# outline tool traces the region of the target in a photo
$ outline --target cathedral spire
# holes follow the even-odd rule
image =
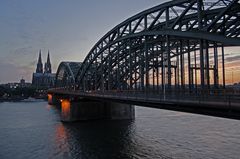
[[[43,73],[43,66],[41,56],[41,51],[40,49],[39,54],[38,61],[36,71],[36,73]]]
[[[50,59],[49,50],[48,50],[47,63],[48,64],[52,65],[51,64]]]
[[[38,60],[38,64],[41,63],[42,63],[41,54],[41,50],[40,48]]]
[[[45,64],[45,71],[43,72],[48,73],[52,73],[51,67],[50,56],[49,49],[48,51],[47,62]]]

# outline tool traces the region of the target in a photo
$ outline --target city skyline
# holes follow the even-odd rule
[[[50,50],[53,67],[53,72],[56,72],[58,65],[61,61],[83,61],[85,57],[93,46],[101,37],[115,26],[130,17],[138,13],[143,10],[167,1],[165,0],[151,0],[117,1],[115,2],[108,0],[101,2],[94,0],[82,2],[78,1],[67,1],[63,0],[57,1],[55,0],[50,2],[46,0],[40,1],[35,1],[25,0],[21,1],[13,0],[4,0],[0,6],[1,20],[0,24],[2,27],[1,31],[0,46],[1,50],[0,57],[0,74],[5,75],[0,77],[0,83],[14,82],[19,81],[23,76],[27,81],[31,81],[32,75],[36,68],[38,53],[41,48],[42,52],[42,58],[43,60],[47,59],[47,52]],[[240,50],[238,46],[233,48],[226,48],[226,54],[225,58],[226,64],[226,83],[239,82],[240,66]]]

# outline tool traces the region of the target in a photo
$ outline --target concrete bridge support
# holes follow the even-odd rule
[[[108,118],[113,120],[130,119],[135,119],[135,107],[133,105],[127,104],[118,103],[112,102],[109,102],[105,103],[105,105],[106,109],[107,107],[108,113]]]
[[[65,122],[84,121],[88,120],[105,119],[115,120],[134,119],[135,117],[135,110],[134,106],[127,104],[123,104],[112,102],[108,102],[89,100],[83,98],[81,99],[75,99],[63,97],[59,97],[55,95],[49,94],[48,95],[48,103],[51,105],[58,105],[60,106],[61,114],[61,121]]]
[[[89,120],[104,119],[117,120],[130,119],[134,119],[135,117],[135,107],[128,104],[123,104],[108,102],[94,101],[84,100],[86,99],[75,101],[71,101],[68,99],[63,99],[61,102],[61,120],[64,122],[84,121]]]
[[[61,104],[60,98],[57,96],[53,94],[50,94],[49,92],[48,97],[48,104],[51,105],[60,106]]]
[[[68,99],[63,99],[61,102],[61,120],[64,122],[83,121],[97,119],[101,119],[105,117],[105,108],[104,104],[96,102],[97,101],[87,101],[83,100],[75,101],[71,101]]]

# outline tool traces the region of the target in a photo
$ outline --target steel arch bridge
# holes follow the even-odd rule
[[[61,62],[58,67],[58,68],[55,79],[55,87],[58,88],[73,88],[75,84],[75,81],[76,75],[81,65],[81,62]]]
[[[130,18],[116,26],[99,40],[87,55],[80,68],[76,76],[76,82],[78,89],[84,91],[127,90],[151,91],[154,90],[161,92],[168,90],[178,89],[182,90],[205,89],[225,87],[224,47],[233,46],[240,46],[240,0],[175,0],[157,6],[144,11]]]
[[[56,88],[48,91],[47,93],[71,100],[85,99],[115,102],[147,106],[158,108],[214,115],[240,119],[240,109],[239,105],[240,101],[240,92],[232,92],[225,88],[225,47],[240,46],[240,0],[174,0],[162,4],[144,11],[126,20],[115,27],[102,37],[94,46],[90,51],[82,63],[77,65],[77,67],[71,67],[69,62],[62,62],[59,66],[56,78]]]

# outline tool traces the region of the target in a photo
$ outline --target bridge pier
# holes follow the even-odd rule
[[[135,107],[133,105],[127,104],[118,103],[112,102],[107,102],[106,104],[105,102],[105,107],[107,107],[109,113],[108,118],[113,120],[130,119],[135,119]]]
[[[105,109],[104,104],[95,101],[81,100],[75,101],[71,101],[68,99],[62,99],[61,102],[61,121],[65,122],[84,121],[89,120],[100,119],[104,118],[105,114]]]
[[[85,100],[86,99],[75,101],[71,101],[68,99],[65,99],[61,100],[61,121],[65,122],[84,121],[88,120],[105,119],[115,120],[134,119],[135,117],[135,111],[134,106],[132,106],[128,104],[123,104],[108,102],[93,101]]]
[[[59,97],[56,96],[56,95],[48,93],[47,98],[48,96],[48,104],[51,105],[60,106],[61,103]]]
[[[53,94],[48,94],[48,104],[53,105],[59,106],[61,111],[60,115],[61,117],[61,121],[65,122],[84,121],[89,120],[104,119],[117,120],[134,119],[135,117],[135,107],[129,104],[124,104],[112,102],[107,102],[91,100],[88,100],[84,98],[79,98],[77,99],[66,97],[57,96]]]

